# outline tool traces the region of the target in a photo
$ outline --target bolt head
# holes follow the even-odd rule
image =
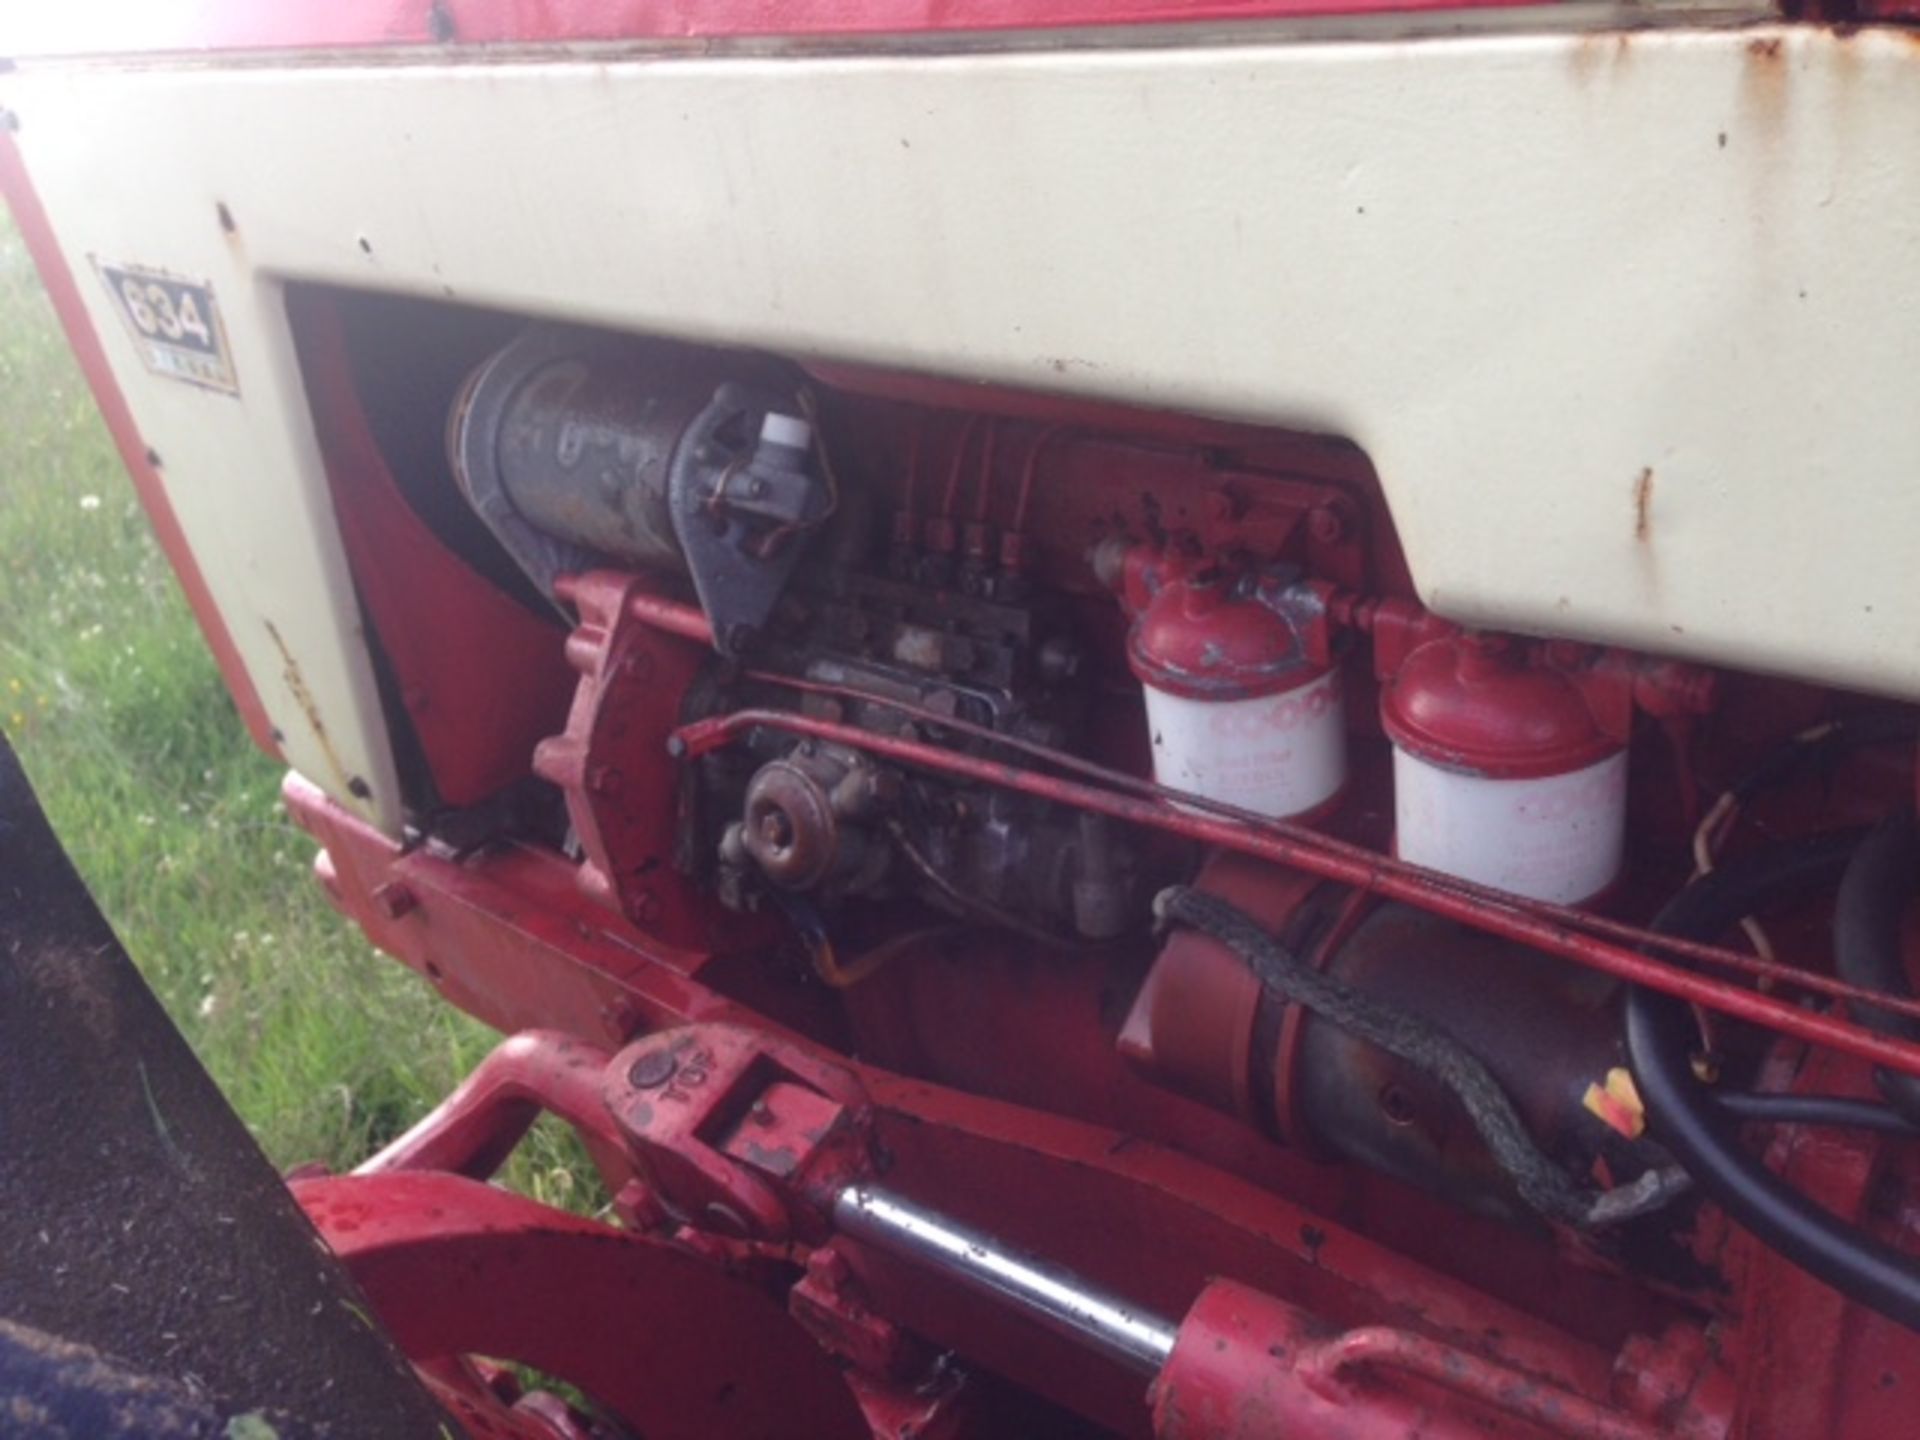
[[[399,920],[414,910],[418,904],[418,899],[408,887],[398,882],[389,882],[376,888],[372,896],[373,902],[383,916],[391,920]]]
[[[676,1073],[678,1066],[677,1056],[670,1050],[661,1049],[645,1052],[630,1065],[627,1076],[629,1084],[638,1089],[654,1089],[664,1084]]]
[[[1327,545],[1338,543],[1346,537],[1346,519],[1339,509],[1332,505],[1325,505],[1314,508],[1308,515],[1309,534],[1316,542]]]

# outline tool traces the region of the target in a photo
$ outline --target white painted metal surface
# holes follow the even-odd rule
[[[1143,685],[1155,779],[1164,785],[1275,817],[1289,817],[1317,809],[1341,790],[1347,779],[1346,732],[1340,673],[1334,670],[1296,689],[1280,694],[1230,700],[1189,698]]]
[[[1395,848],[1401,859],[1509,892],[1558,903],[1577,903],[1601,893],[1617,879],[1624,855],[1628,760],[1625,750],[1576,771],[1537,778],[1497,779],[1446,769],[1395,746],[1393,751],[1396,823]]]
[[[1920,46],[1890,33],[1790,29],[808,58],[525,57],[467,63],[26,65],[0,79],[28,165],[76,270],[93,254],[211,280],[226,311],[242,395],[235,401],[144,372],[101,295],[83,287],[142,432],[163,456],[174,505],[295,764],[331,790],[362,774],[384,824],[396,821],[387,747],[284,327],[280,285],[295,276],[1343,433],[1367,447],[1381,472],[1423,596],[1443,614],[1920,696],[1920,425],[1910,394],[1920,340]],[[269,623],[284,642],[327,738],[302,714]]]

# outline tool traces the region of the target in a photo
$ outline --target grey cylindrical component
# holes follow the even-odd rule
[[[529,331],[482,364],[469,378],[450,415],[448,448],[458,481],[471,502],[529,572],[573,564],[563,547],[570,546],[651,568],[682,572],[686,569],[669,502],[669,479],[675,455],[722,385],[767,379],[767,366],[750,358],[673,343],[547,327]],[[542,555],[541,539],[562,549]],[[738,437],[750,449],[753,436]]]
[[[882,1190],[851,1185],[838,1193],[833,1211],[836,1227],[850,1236],[946,1274],[975,1290],[1009,1303],[1043,1325],[1146,1376],[1156,1375],[1172,1352],[1177,1330],[1168,1320],[1102,1292],[1057,1266],[1013,1256],[995,1241]]]

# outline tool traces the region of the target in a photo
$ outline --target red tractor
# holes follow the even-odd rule
[[[291,768],[283,794],[338,910],[503,1043],[436,1111],[349,1175],[271,1175],[105,934],[11,769],[0,778],[0,1382],[20,1433],[853,1440],[1115,1435],[1176,1440],[1898,1440],[1920,1433],[1920,837],[1920,415],[1912,403],[1920,229],[1920,34],[1911,0],[1788,15],[1771,4],[1431,4],[1424,0],[814,0],[797,2],[151,4],[104,33],[57,15],[0,78],[0,183],[253,739]],[[613,1202],[588,1220],[487,1183],[539,1115],[578,1130]]]

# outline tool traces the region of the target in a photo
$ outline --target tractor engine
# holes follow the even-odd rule
[[[903,456],[865,450],[866,431],[828,439],[817,385],[741,358],[567,331],[531,330],[477,368],[454,403],[448,451],[459,488],[524,573],[559,606],[612,607],[713,648],[677,703],[679,727],[737,727],[740,742],[685,756],[674,858],[682,884],[743,916],[764,916],[830,987],[850,989],[931,921],[1017,937],[1092,976],[1138,966],[1157,893],[1187,881],[1286,937],[1369,1024],[1416,1029],[1421,1040],[1384,1055],[1317,1007],[1300,1008],[1216,940],[1171,927],[1114,1043],[1139,1076],[1212,1103],[1273,1136],[1366,1163],[1491,1214],[1532,1220],[1515,1184],[1575,1188],[1598,1167],[1662,1195],[1659,1151],[1596,1121],[1584,1099],[1621,1061],[1607,987],[1584,986],[1523,949],[1396,905],[1369,912],[1350,886],[1301,887],[1286,870],[1137,829],[1036,783],[1012,790],[992,766],[1028,755],[1067,770],[1100,760],[1156,795],[1202,797],[1218,816],[1324,823],[1464,878],[1553,902],[1589,901],[1619,880],[1625,836],[1628,736],[1636,703],[1677,719],[1705,713],[1715,688],[1705,671],[1461,631],[1412,604],[1327,579],[1367,573],[1362,499],[1223,455],[1091,429],[897,407],[867,423],[905,436]],[[574,796],[576,834],[633,823],[621,758],[569,736],[541,746],[537,770]],[[1489,1118],[1433,1074],[1457,1060],[1484,1066],[1543,1140],[1531,1180],[1502,1170],[1480,1128]],[[1073,454],[1157,488],[1116,492],[1062,534],[1031,534],[1034,490]],[[1378,746],[1350,772],[1345,669],[1371,639],[1396,808],[1387,824]],[[610,857],[606,893],[639,920],[656,904],[654,882]],[[676,580],[700,599],[698,614],[664,594]]]

